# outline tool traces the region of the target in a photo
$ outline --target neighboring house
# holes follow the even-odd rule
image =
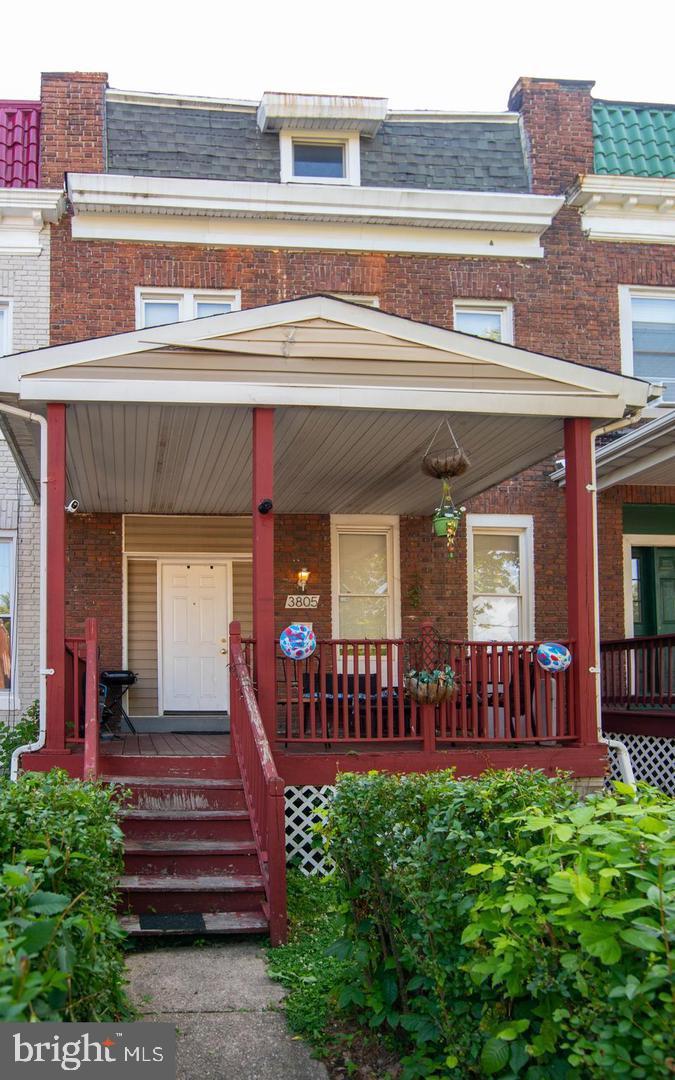
[[[0,365],[8,354],[44,346],[50,341],[50,222],[55,222],[65,206],[62,193],[40,189],[40,102],[0,101]],[[39,582],[39,511],[32,493],[28,490],[5,439],[5,420],[0,414],[0,718],[12,722],[38,697]]]
[[[595,102],[588,82],[521,79],[504,114],[392,112],[384,100],[267,93],[259,103],[110,91],[103,74],[45,75],[42,96],[42,182],[57,186],[65,173],[70,215],[52,229],[51,348],[16,358],[3,372],[2,394],[49,417],[50,539],[47,746],[25,764],[81,769],[80,704],[86,698],[93,733],[94,637],[103,667],[135,671],[127,705],[138,730],[96,761],[90,737],[87,768],[171,786],[243,776],[269,915],[278,936],[271,882],[279,880],[275,793],[283,780],[297,801],[313,805],[339,769],[456,767],[474,773],[491,764],[571,768],[579,778],[601,778],[607,761],[597,730],[593,439],[656,416],[598,453],[619,453],[633,435],[640,445],[599,477],[600,627],[604,639],[633,633],[633,576],[657,591],[649,630],[668,629],[675,602],[668,561],[675,550],[673,441],[662,427],[652,473],[636,463],[668,408],[675,371],[673,246],[675,213],[672,108]],[[421,458],[446,417],[471,462],[451,492],[466,508],[452,556],[430,528],[441,485],[421,472]],[[157,836],[178,855],[180,836],[215,836],[179,827],[170,806],[131,847],[127,885],[137,912],[159,902]],[[461,686],[451,705],[417,711],[401,691],[405,667],[444,658],[461,673]],[[300,608],[320,641],[313,659],[303,664],[282,660],[275,642]],[[34,484],[39,473],[38,436],[21,421],[7,420],[15,455]],[[564,677],[543,676],[534,659],[534,643],[567,640],[574,660]],[[231,620],[241,623],[258,698],[251,697]],[[193,911],[219,911],[228,927],[231,910],[194,886]],[[186,878],[178,876],[164,911],[185,910]],[[658,708],[673,698],[659,652]],[[229,754],[229,715],[239,733],[237,759]],[[264,757],[257,707],[275,760]],[[63,506],[74,497],[80,512],[64,516]],[[203,849],[204,870],[217,865]]]

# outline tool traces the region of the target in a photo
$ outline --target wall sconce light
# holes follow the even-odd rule
[[[310,571],[305,568],[303,568],[297,571],[297,580],[298,588],[303,592],[305,591],[309,577],[310,577]]]

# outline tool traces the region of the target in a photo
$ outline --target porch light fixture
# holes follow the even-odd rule
[[[305,591],[310,574],[309,570],[303,567],[302,569],[298,570],[297,575],[297,580],[298,588],[303,592]]]

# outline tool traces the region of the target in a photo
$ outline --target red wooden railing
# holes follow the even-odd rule
[[[265,889],[267,914],[272,945],[285,943],[287,933],[285,825],[285,802],[284,783],[277,771],[260,713],[256,696],[242,645],[239,622],[232,622],[230,626],[230,712],[232,745],[237,757]],[[253,650],[247,649],[249,659]]]
[[[614,711],[661,710],[666,711],[675,709],[675,635],[655,635],[606,641],[601,644],[602,698],[603,710],[610,709]]]
[[[84,743],[84,779],[95,779],[99,773],[99,688],[97,619],[87,618],[84,637],[70,637],[65,640],[66,670],[66,729],[68,742]]]
[[[433,750],[437,743],[519,744],[572,741],[577,737],[572,689],[572,669],[556,675],[544,672],[536,662],[536,642],[476,642],[433,639],[434,660],[429,662],[429,638],[413,640],[322,640],[309,660],[297,661],[277,656],[277,734],[283,744],[386,743],[408,745],[422,742],[425,750]],[[404,690],[404,672],[409,669],[448,663],[458,675],[458,690],[448,702],[435,706],[419,706]]]

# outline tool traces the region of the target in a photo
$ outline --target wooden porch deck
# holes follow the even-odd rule
[[[101,757],[221,757],[230,755],[230,734],[208,734],[143,733],[135,735],[127,734],[111,740],[101,740]]]

